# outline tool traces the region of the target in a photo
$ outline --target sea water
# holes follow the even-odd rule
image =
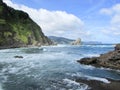
[[[116,80],[120,80],[120,71],[113,70],[109,69],[100,68],[96,68],[92,66],[82,65],[76,62],[81,58],[86,57],[98,56],[103,53],[114,50],[114,45],[82,45],[78,46],[64,45],[59,45],[57,46],[48,46],[40,47],[28,48],[24,48],[8,49],[0,50],[0,90],[86,90],[90,87],[89,86],[83,83],[79,83],[75,81],[77,77],[78,78],[81,78],[89,80],[96,80],[101,81],[105,83],[109,83],[111,82],[105,78],[108,78]],[[14,56],[23,56],[23,58],[14,58]]]

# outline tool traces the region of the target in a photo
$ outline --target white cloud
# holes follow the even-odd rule
[[[42,27],[43,32],[47,35],[65,36],[69,37],[74,38],[80,37],[80,34],[78,33],[82,33],[86,35],[87,35],[85,31],[82,30],[84,25],[84,22],[79,18],[72,14],[70,14],[64,11],[51,11],[44,9],[36,9],[28,7],[27,6],[13,3],[12,2],[11,0],[2,0],[8,5],[16,9],[22,10],[28,13],[33,20],[39,25]]]
[[[120,24],[120,14],[117,14],[113,16],[111,20],[111,24]]]
[[[102,31],[103,33],[113,36],[111,35],[115,36],[119,36],[120,34],[120,4],[117,4],[112,7],[110,8],[104,8],[100,10],[100,13],[105,14],[107,14],[110,18],[109,25],[103,30]]]
[[[117,4],[115,5],[111,8],[112,11],[120,14],[120,4]]]
[[[101,15],[102,14],[111,15],[112,14],[111,10],[104,8],[100,10]]]
[[[100,11],[100,13],[108,15],[120,14],[120,4],[117,4],[112,7],[110,8],[102,8]]]

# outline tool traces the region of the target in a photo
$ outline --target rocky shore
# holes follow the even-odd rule
[[[88,86],[91,88],[87,90],[119,90],[120,88],[120,81],[118,80],[110,80],[109,78],[110,83],[104,83],[99,81],[93,80],[87,80],[81,79],[77,79],[76,82],[84,83],[88,85]]]
[[[107,53],[103,54],[102,54],[98,57],[89,57],[83,58],[77,61],[79,62],[79,63],[87,65],[92,65],[96,67],[101,67],[115,69],[120,70],[120,44],[117,44],[115,47],[114,51],[111,51]],[[90,88],[89,90],[119,90],[120,88],[120,80],[115,80],[107,79],[111,82],[109,83],[104,83],[99,81],[93,80],[88,80],[80,79],[75,80],[78,82],[87,84]]]
[[[120,44],[118,44],[115,46],[115,50],[113,51],[107,52],[109,53],[102,54],[98,57],[89,57],[83,58],[77,61],[79,62],[79,63],[87,65],[92,65],[98,67],[103,67],[107,68],[116,69],[120,70]]]

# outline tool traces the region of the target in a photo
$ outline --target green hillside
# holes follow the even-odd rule
[[[0,0],[0,47],[4,48],[5,46],[5,48],[14,47],[21,47],[29,45],[36,45],[34,46],[43,45],[48,45],[52,44],[51,40],[46,37],[43,33],[40,27],[30,18],[28,14],[22,11],[16,10],[12,8],[7,6],[6,4],[1,1],[3,0]]]

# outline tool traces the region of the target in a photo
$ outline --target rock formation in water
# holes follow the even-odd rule
[[[81,39],[79,37],[78,39],[72,42],[71,44],[74,45],[80,45],[81,43]]]
[[[45,36],[42,31],[40,27],[30,18],[28,14],[22,11],[13,9],[14,8],[8,7],[5,3],[4,4],[2,0],[0,0],[0,48],[8,48],[21,47],[29,45],[36,45],[34,46],[43,45],[48,45],[52,44],[52,41]]]
[[[109,53],[102,54],[98,57],[87,58],[83,58],[80,60],[77,61],[82,64],[91,65],[99,67],[103,67],[115,69],[119,69],[120,71],[120,44],[118,44],[115,46],[115,50],[113,51],[107,52]]]

